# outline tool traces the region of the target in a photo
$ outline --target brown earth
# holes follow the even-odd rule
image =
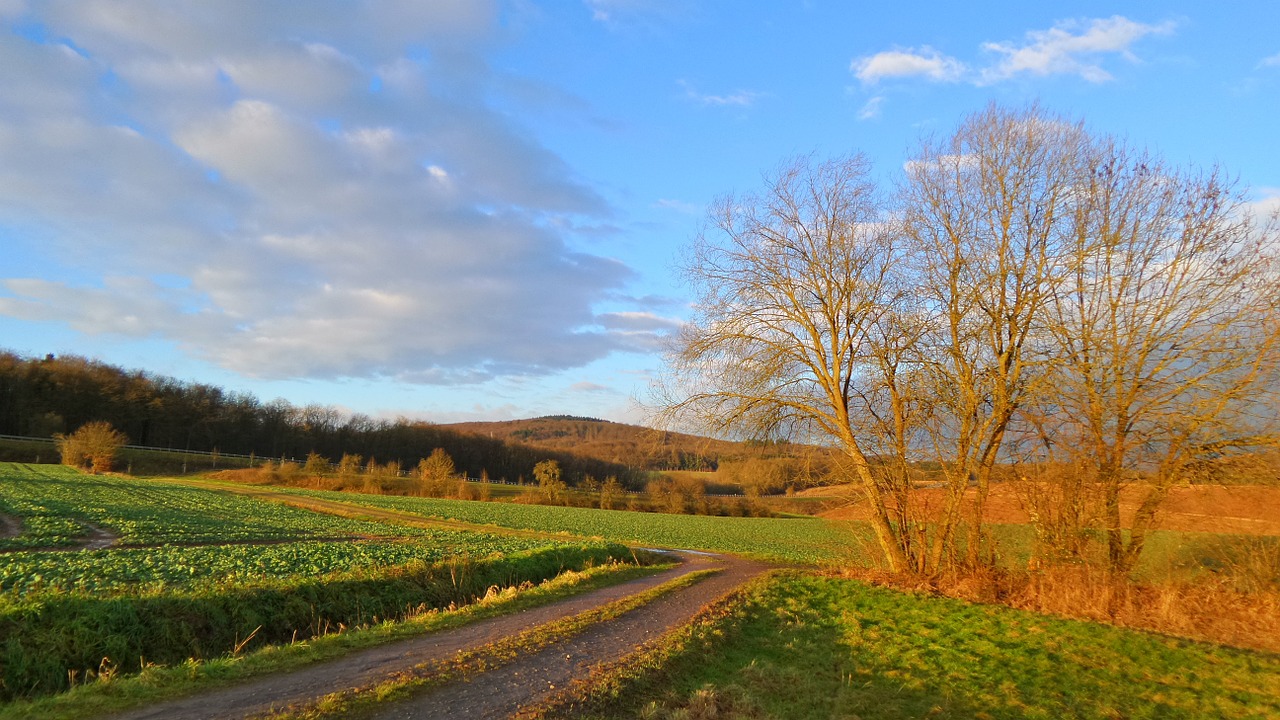
[[[1164,503],[1157,521],[1158,528],[1174,531],[1258,535],[1280,535],[1280,487],[1251,485],[1198,485],[1173,488]],[[992,486],[985,517],[991,523],[1025,524],[1031,521],[1015,485],[998,484]],[[828,488],[815,488],[801,493],[808,497],[844,498],[848,504],[820,513],[821,517],[843,520],[869,520],[869,507],[861,498],[861,493],[852,486],[836,486]],[[1141,498],[1141,487],[1124,488],[1121,498],[1122,523],[1128,526]],[[913,490],[916,497],[931,514],[939,511],[945,491],[936,487]]]
[[[275,709],[306,704],[335,692],[367,687],[431,663],[444,661],[543,625],[567,618],[642,592],[687,573],[708,568],[722,568],[716,575],[666,595],[612,620],[597,623],[579,635],[484,673],[473,681],[454,682],[378,708],[376,718],[503,718],[542,699],[557,687],[587,672],[586,668],[618,658],[691,619],[699,609],[767,569],[764,565],[727,557],[682,552],[682,566],[654,576],[638,579],[530,610],[365,650],[299,670],[280,674],[114,716],[112,720],[196,720],[252,717]]]
[[[6,539],[16,537],[20,535],[22,531],[22,523],[19,517],[0,514],[0,539]]]

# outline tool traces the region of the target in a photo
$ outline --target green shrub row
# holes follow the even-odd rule
[[[588,545],[580,547],[555,547],[481,560],[458,559],[429,564],[418,562],[388,568],[373,577],[323,578],[299,583],[200,591],[195,593],[106,598],[77,595],[56,596],[0,614],[0,701],[65,691],[76,678],[83,679],[104,671],[133,674],[149,663],[168,665],[194,659],[211,659],[236,651],[302,640],[360,625],[401,618],[425,610],[465,604],[485,595],[487,590],[549,579],[562,572],[634,557],[630,550],[620,545]]]

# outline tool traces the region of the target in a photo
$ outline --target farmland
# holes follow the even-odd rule
[[[656,547],[666,547],[737,553],[790,562],[812,563],[857,561],[864,562],[862,539],[870,540],[862,525],[811,518],[749,518],[681,515],[499,503],[483,503],[439,499],[292,490],[288,492],[373,507],[393,509],[429,517],[444,518],[485,525],[566,533]]]
[[[101,682],[85,693],[57,693],[96,675],[169,678],[138,697],[158,698],[207,686],[176,678],[217,676],[211,669],[245,655],[256,659],[228,676],[242,678],[284,648],[295,670],[310,662],[306,643],[339,636],[357,644],[404,636],[430,610],[465,604],[491,592],[631,557],[619,543],[741,553],[802,566],[865,566],[865,524],[814,518],[743,518],[675,515],[270,488],[191,479],[182,482],[85,475],[65,468],[0,464],[3,514],[12,520],[0,562],[0,662],[4,675],[0,717],[30,717],[28,699],[99,698]],[[1007,608],[902,592],[839,577],[786,571],[750,588],[641,657],[627,661],[571,702],[599,716],[683,717],[708,708],[729,717],[1036,717],[1268,717],[1280,709],[1280,659],[1273,653],[1233,649]],[[1239,538],[1169,532],[1157,536],[1150,571],[1189,563],[1208,547],[1235,548]],[[995,526],[1008,563],[1025,556],[1028,527]],[[104,549],[76,550],[90,528],[110,534],[117,544]],[[40,717],[83,717],[87,702],[71,710]],[[331,658],[349,646],[320,643]]]
[[[455,500],[280,489],[282,492],[410,513],[427,518],[439,518],[493,526],[565,533],[651,547],[668,547],[740,554],[783,562],[816,565],[867,566],[876,553],[869,525],[860,520],[802,517],[778,518],[749,518],[679,515],[503,503],[481,503]],[[1140,578],[1163,578],[1173,573],[1180,576],[1221,575],[1225,567],[1242,562],[1242,547],[1280,555],[1280,538],[1156,530],[1148,540],[1148,548],[1135,574]],[[1001,524],[989,526],[1000,550],[1000,562],[1006,567],[1024,567],[1033,552],[1034,532],[1028,524]]]
[[[0,549],[70,546],[83,539],[91,526],[103,529],[124,545],[253,541],[362,536],[402,536],[416,533],[413,529],[323,515],[239,496],[172,484],[110,476],[86,476],[64,466],[0,464],[0,512],[19,519],[23,531],[15,537],[0,538]]]
[[[7,638],[0,652],[0,699],[45,695],[102,671],[108,657],[111,676],[133,673],[150,665],[210,660],[224,655],[411,616],[435,608],[466,604],[490,590],[549,579],[568,569],[580,569],[632,556],[618,545],[407,526],[340,517],[243,496],[170,483],[109,476],[89,476],[61,467],[0,464],[0,497],[9,520],[5,552],[0,553],[0,634]],[[121,544],[107,549],[70,551],[90,529],[109,535]]]

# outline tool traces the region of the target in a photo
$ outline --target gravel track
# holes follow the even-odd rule
[[[243,718],[317,699],[331,693],[364,687],[428,662],[445,660],[545,624],[572,616],[645,591],[687,573],[710,568],[723,568],[719,573],[609,621],[598,623],[575,637],[471,678],[439,687],[378,709],[378,718],[502,718],[542,699],[590,666],[615,660],[693,617],[700,608],[768,568],[764,565],[734,558],[695,553],[680,553],[681,566],[658,575],[637,579],[548,605],[358,652],[303,669],[275,675],[113,716],[113,720],[194,720]]]
[[[595,624],[579,635],[464,681],[429,690],[407,700],[391,704],[370,716],[378,720],[440,720],[462,718],[508,718],[523,709],[541,703],[575,679],[588,676],[594,667],[620,660],[673,629],[690,621],[706,605],[722,597],[768,568],[764,565],[736,559],[724,558],[725,569],[716,575],[633,610],[616,619]]]

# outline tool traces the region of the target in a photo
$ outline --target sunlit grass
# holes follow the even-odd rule
[[[1033,718],[1269,718],[1280,716],[1280,656],[1192,642],[1086,622],[1057,619],[1033,613],[878,588],[854,581],[788,573],[755,585],[741,597],[719,607],[657,651],[611,672],[572,712],[573,717],[783,717],[793,720],[808,718],[986,718],[994,720]],[[552,717],[571,716],[564,708]]]

